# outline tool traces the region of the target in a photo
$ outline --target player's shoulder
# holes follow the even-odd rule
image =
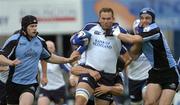
[[[127,30],[121,26],[120,25],[120,24],[116,22],[114,23],[113,23],[112,27],[115,27],[113,28],[118,27],[122,33],[127,33]]]
[[[11,35],[8,39],[11,40],[17,40],[21,35],[19,33]]]
[[[18,32],[17,34],[14,34],[9,37],[6,41],[5,44],[12,43],[16,43],[19,39],[21,36]]]
[[[41,41],[45,42],[45,40],[41,37],[38,35],[37,34],[37,38]]]
[[[122,28],[119,23],[116,23],[116,22],[112,24],[112,27],[117,27]]]
[[[88,31],[92,28],[100,24],[97,22],[90,22],[86,24],[82,30],[87,30]]]
[[[44,39],[38,35],[37,34],[37,39],[43,44],[41,45],[46,45],[45,39]]]

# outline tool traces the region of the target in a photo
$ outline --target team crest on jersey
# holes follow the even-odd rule
[[[40,43],[36,42],[35,41],[34,46],[39,46],[39,44]]]
[[[101,32],[97,31],[94,31],[95,36],[96,35],[100,35]]]
[[[27,57],[34,57],[38,56],[37,52],[32,49],[29,49],[23,54]]]
[[[88,77],[83,77],[82,80],[88,81]]]
[[[19,42],[19,45],[26,45],[26,43],[24,42]]]

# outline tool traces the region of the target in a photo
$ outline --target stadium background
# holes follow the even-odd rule
[[[150,7],[154,9],[157,17],[156,21],[159,25],[163,31],[167,39],[174,56],[177,61],[180,56],[180,1],[178,0],[0,0],[0,48],[6,39],[16,30],[20,29],[20,25],[21,17],[29,14],[33,15],[37,17],[39,21],[38,30],[41,36],[47,40],[51,40],[55,42],[57,49],[58,54],[63,55],[68,57],[71,51],[69,40],[70,36],[75,32],[79,30],[88,22],[93,22],[99,19],[97,18],[98,10],[102,7],[111,7],[115,11],[115,15],[116,21],[122,25],[125,28],[130,31],[133,23],[134,19],[138,18],[138,12],[144,7]]]
[[[177,40],[180,39],[180,25],[179,27],[180,21],[180,0],[50,0],[52,1],[44,0],[0,0],[0,47],[4,42],[4,40],[16,30],[20,29],[20,23],[21,17],[25,15],[30,14],[34,15],[38,17],[39,21],[38,29],[40,33],[45,39],[49,39],[55,41],[58,48],[58,53],[63,55],[68,56],[69,52],[69,47],[68,40],[71,34],[81,29],[83,25],[88,22],[97,21],[97,11],[102,7],[110,7],[114,9],[116,18],[116,21],[120,23],[124,27],[129,30],[131,30],[132,23],[134,19],[138,17],[138,13],[141,8],[146,7],[150,7],[154,9],[156,13],[157,18],[156,20],[157,22],[163,30],[167,38],[172,51],[176,59],[177,60],[180,55],[180,41]]]

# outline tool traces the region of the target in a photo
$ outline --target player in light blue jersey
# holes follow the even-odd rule
[[[143,52],[149,61],[152,66],[152,68],[149,72],[149,76],[148,81],[147,90],[145,94],[145,98],[144,105],[152,105],[156,104],[163,105],[170,105],[176,92],[177,87],[179,83],[178,81],[179,75],[176,64],[166,40],[165,37],[160,30],[158,26],[155,22],[155,15],[154,11],[150,8],[145,8],[140,11],[139,17],[140,15],[140,23],[137,28],[138,32],[139,31],[139,37],[135,37],[137,38],[141,37],[143,39],[139,40],[142,44],[141,43],[137,44],[130,49],[135,52],[133,52],[130,56],[138,57],[140,51],[144,51]],[[119,28],[114,28],[113,31],[113,35],[124,41],[131,43],[135,40],[131,38],[133,37],[131,36],[138,36],[138,35],[128,35],[121,32]]]
[[[7,96],[6,87],[6,82],[8,78],[9,70],[9,66],[7,65],[16,65],[20,63],[21,62],[17,59],[13,60],[12,61],[8,59],[3,59],[5,60],[1,59],[3,62],[4,63],[0,62],[3,64],[0,64],[0,95],[1,93],[0,98],[0,105],[7,105],[6,94]],[[17,33],[19,32],[14,32],[14,34]]]
[[[20,33],[15,34],[10,37],[5,43],[0,52],[0,59],[2,59],[6,61],[10,60],[19,59],[21,63],[16,65],[16,67],[14,64],[10,66],[9,74],[6,87],[7,91],[7,99],[8,105],[13,105],[17,104],[22,105],[32,105],[34,100],[34,96],[36,89],[38,85],[37,77],[38,69],[38,63],[40,59],[42,59],[52,63],[63,63],[74,62],[72,61],[77,60],[78,56],[74,53],[68,58],[63,57],[53,54],[48,51],[47,46],[45,42],[42,38],[38,36],[37,27],[38,22],[36,17],[31,15],[26,15],[28,16],[23,17],[21,23],[21,28]]]
[[[152,68],[149,72],[149,76],[147,81],[148,83],[145,95],[144,104],[145,105],[156,105],[154,104],[163,105],[171,105],[171,103],[176,92],[176,91],[178,84],[178,71],[176,65],[176,63],[171,53],[170,49],[164,36],[159,27],[155,22],[155,15],[154,11],[150,8],[144,8],[139,12],[140,20],[135,28],[135,29],[138,33],[143,39],[142,50],[152,66]]]

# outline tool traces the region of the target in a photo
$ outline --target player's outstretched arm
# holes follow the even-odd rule
[[[139,35],[132,35],[127,33],[125,34],[126,33],[121,33],[120,29],[118,28],[116,28],[111,31],[113,31],[112,34],[121,40],[121,41],[132,44],[138,43],[142,43],[143,42],[143,38]]]
[[[40,80],[41,84],[44,86],[48,83],[47,72],[47,62],[45,60],[41,60],[42,74],[42,78]]]
[[[80,56],[78,52],[74,52],[73,50],[73,52],[69,58],[64,57],[56,55],[57,54],[52,54],[50,58],[49,57],[48,62],[59,64],[68,63],[74,62],[74,61],[78,60],[79,56]]]

